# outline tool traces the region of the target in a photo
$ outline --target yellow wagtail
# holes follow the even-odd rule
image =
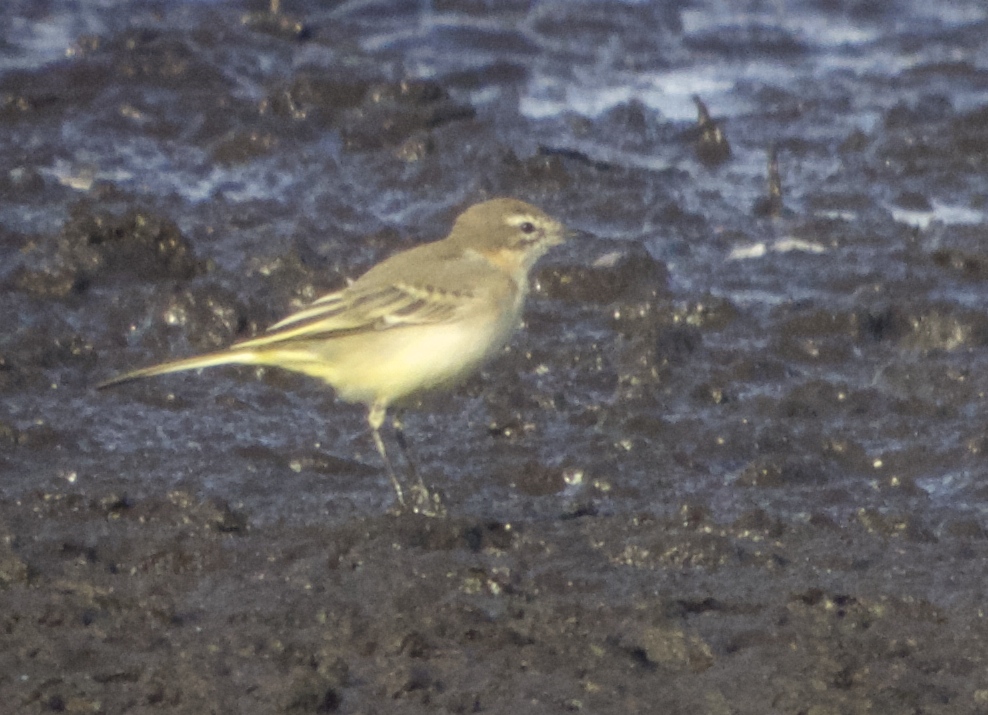
[[[519,321],[528,286],[528,272],[540,257],[567,236],[562,225],[539,209],[519,200],[500,198],[473,205],[458,216],[447,238],[415,247],[382,261],[343,289],[320,298],[272,326],[265,334],[236,343],[224,350],[131,371],[101,383],[99,387],[172,372],[229,364],[274,366],[306,374],[328,383],[344,401],[366,404],[374,442],[384,462],[400,505],[405,506],[404,495],[379,433],[388,409],[430,390],[449,387],[469,376],[503,348]],[[413,510],[427,512],[442,509],[418,477]],[[400,421],[393,419],[399,446],[405,447]]]

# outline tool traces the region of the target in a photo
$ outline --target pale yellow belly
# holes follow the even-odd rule
[[[256,352],[257,362],[281,366],[323,380],[333,387],[340,398],[350,402],[392,404],[426,391],[450,386],[466,378],[502,349],[510,335],[514,321],[481,322],[467,326],[463,323],[407,327],[368,332],[284,349]]]

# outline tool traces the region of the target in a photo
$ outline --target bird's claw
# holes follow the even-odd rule
[[[438,492],[431,492],[424,484],[420,483],[415,485],[410,488],[409,502],[408,507],[413,513],[422,515],[428,517],[444,517],[447,512],[441,496]]]

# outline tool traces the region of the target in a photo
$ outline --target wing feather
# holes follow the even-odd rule
[[[436,324],[455,320],[474,296],[470,291],[446,291],[431,286],[394,283],[361,289],[357,285],[323,296],[299,311],[274,324],[265,334],[236,344],[235,348],[253,348],[291,341],[329,339],[374,330],[381,330],[412,325]]]

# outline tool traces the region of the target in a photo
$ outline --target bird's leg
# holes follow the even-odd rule
[[[404,432],[401,413],[396,413],[391,420],[395,434],[396,440],[401,450],[408,468],[409,474],[414,481],[412,492],[414,496],[413,503],[413,510],[427,516],[441,516],[446,513],[440,496],[429,491],[421,476],[418,472],[412,459]]]
[[[380,434],[380,428],[384,421],[386,410],[386,406],[375,402],[369,409],[368,420],[376,447],[380,454],[384,463],[396,494],[398,503],[402,508],[405,507],[405,503],[402,486],[397,478],[391,461],[387,455],[383,441]]]
[[[401,413],[399,412],[392,417],[392,424],[397,442],[407,465],[409,474],[416,483],[416,488],[422,491],[428,491],[421,477],[418,473],[410,452],[404,431],[404,427]]]

